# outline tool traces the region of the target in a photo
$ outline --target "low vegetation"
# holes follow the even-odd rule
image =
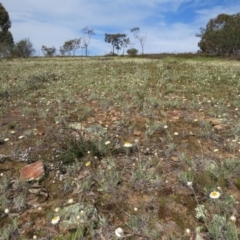
[[[152,56],[152,59],[136,57],[50,58],[38,58],[1,60],[0,69],[0,232],[0,239],[116,239],[120,238],[133,239],[239,239],[240,161],[240,62],[214,58],[196,57],[183,58],[175,56],[160,58]],[[36,182],[25,182],[20,179],[19,172],[24,166],[42,159],[45,169],[45,177]],[[79,224],[66,230],[61,229],[64,216],[59,216],[59,211],[66,211],[66,207],[76,203],[82,204],[88,207],[80,211],[77,217]],[[92,212],[93,217],[86,225],[84,212]]]

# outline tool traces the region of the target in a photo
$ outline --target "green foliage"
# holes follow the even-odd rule
[[[221,14],[214,18],[209,21],[205,28],[200,29],[201,33],[196,35],[196,36],[201,38],[200,43],[199,41],[198,45],[203,53],[204,52],[211,54],[223,55],[226,54],[232,54],[239,55],[240,43],[240,13],[238,13],[233,15]]]
[[[56,48],[54,47],[49,47],[49,48],[43,45],[41,51],[42,49],[42,51],[44,55],[44,56],[49,57],[53,57],[54,56],[56,52]]]
[[[112,44],[112,54],[115,55],[115,54],[114,50],[116,49],[119,54],[119,50],[126,48],[130,43],[130,39],[129,38],[128,39],[126,34],[119,34],[121,33],[115,34],[109,34],[105,33],[105,42]]]
[[[127,51],[128,55],[132,56],[136,56],[138,52],[138,50],[134,48],[129,49]]]
[[[0,57],[10,57],[12,55],[13,45],[8,43],[7,44],[8,40],[7,40],[4,42],[0,43]],[[5,35],[5,36],[9,35],[10,37],[10,35],[9,31],[7,35]],[[0,36],[2,33],[3,32],[0,32]],[[0,37],[1,39],[1,35]]]
[[[6,10],[2,4],[0,2],[0,57],[6,57],[10,56],[12,47],[14,42],[13,39],[11,32],[9,30],[11,27],[11,23],[8,12]]]
[[[222,216],[215,214],[213,217],[212,221],[209,223],[207,225],[208,230],[211,237],[211,239],[218,240],[223,239],[221,240],[228,239],[236,240],[238,239],[238,235],[236,227],[230,222],[228,221],[227,220],[225,216]]]
[[[14,54],[15,56],[20,57],[27,58],[31,56],[35,53],[35,48],[34,50],[33,45],[30,40],[31,39],[26,38],[26,39],[21,40],[15,44],[14,50]]]
[[[85,139],[81,136],[78,140],[72,139],[69,141],[66,147],[64,147],[62,156],[61,157],[64,163],[68,164],[87,156],[98,157],[96,158],[100,159],[105,156],[109,153],[109,147],[105,144],[103,140],[89,139]]]
[[[240,178],[237,178],[235,181],[235,185],[240,191]]]
[[[11,27],[11,23],[8,12],[6,10],[2,4],[0,2],[0,25],[1,31],[9,31],[7,30]]]
[[[12,239],[18,239],[19,235],[18,224],[18,220],[15,218],[11,218],[12,223],[7,225],[7,227],[1,228],[0,231],[1,239],[7,240]]]
[[[43,74],[30,75],[26,81],[27,87],[30,90],[37,90],[43,87],[45,83],[53,81],[57,81],[59,76],[54,73],[41,73]]]
[[[77,38],[75,39],[69,40],[65,42],[63,46],[61,46],[59,52],[60,50],[60,52],[63,56],[67,54],[69,56],[71,55],[71,51],[73,56],[75,55],[76,50],[80,48],[81,40],[81,38]]]

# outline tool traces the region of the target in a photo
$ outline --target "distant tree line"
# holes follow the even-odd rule
[[[231,54],[240,55],[240,13],[232,15],[224,14],[219,14],[216,18],[210,19],[205,28],[200,28],[200,33],[196,34],[196,36],[201,38],[198,44],[201,51],[209,54],[220,55],[229,55]],[[4,7],[0,2],[0,57],[22,57],[26,58],[32,56],[36,52],[29,38],[22,39],[18,42],[14,43],[12,34],[9,30],[11,27],[11,23],[9,15]],[[137,55],[138,51],[136,48],[133,48],[134,43],[131,42],[127,34],[121,33],[105,33],[105,42],[111,45],[111,51],[106,55],[119,55],[120,51],[123,56],[127,48],[127,54],[132,56]],[[85,50],[85,56],[89,56],[89,52],[88,48],[92,37],[95,33],[93,29],[86,27],[82,29],[82,37],[68,40],[60,47],[59,51],[62,56],[74,56],[77,50],[81,48]],[[141,47],[141,54],[144,54],[144,48],[148,34],[142,34],[139,27],[130,28],[130,31],[139,42]],[[54,46],[48,47],[42,44],[42,54],[47,57],[52,57],[56,55],[57,50]]]
[[[28,37],[17,42],[15,44],[11,33],[9,30],[11,27],[11,23],[8,12],[0,2],[0,57],[22,57],[26,58],[32,56],[35,52],[33,45]],[[82,29],[82,37],[68,40],[60,47],[59,51],[62,56],[74,56],[77,50],[81,48],[85,50],[85,56],[88,56],[89,52],[88,48],[92,37],[95,33],[94,30],[87,27]],[[134,45],[126,34],[120,33],[115,34],[105,33],[105,42],[111,44],[113,50],[107,55],[118,55],[120,50],[122,50],[122,54],[124,54],[127,47]],[[140,30],[138,26],[134,28],[130,29],[136,39],[138,39],[141,45],[142,51],[143,55],[144,46],[146,38],[146,35],[140,35]],[[41,50],[44,56],[48,57],[52,57],[56,55],[57,50],[54,46],[48,47],[43,44]],[[130,55],[135,55],[139,52],[136,48],[131,48],[126,51]]]

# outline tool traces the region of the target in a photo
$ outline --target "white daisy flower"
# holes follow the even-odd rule
[[[115,235],[120,238],[124,236],[124,232],[122,228],[117,228],[115,231]]]
[[[214,199],[218,199],[219,198],[221,194],[219,192],[215,191],[214,191],[212,192],[211,192],[209,196],[210,196],[210,198]]]
[[[60,222],[60,218],[61,217],[58,216],[54,217],[51,221],[52,224],[54,225],[58,224],[59,220]]]

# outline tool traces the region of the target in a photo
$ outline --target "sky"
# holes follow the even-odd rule
[[[35,0],[0,0],[0,1],[8,12],[12,23],[11,31],[15,42],[19,41],[26,38],[30,39],[36,51],[35,55],[42,55],[41,47],[43,45],[50,47],[54,46],[58,51],[65,41],[82,37],[82,29],[86,27],[94,30],[95,34],[92,38],[89,47],[89,55],[104,55],[112,51],[111,44],[104,42],[105,33],[113,34],[116,33],[122,33],[127,34],[133,44],[132,46],[141,52],[141,46],[138,40],[135,39],[130,29],[136,27],[140,27],[140,36],[147,36],[144,46],[144,53],[172,53],[195,52],[199,51],[198,44],[200,38],[194,36],[200,32],[200,27],[205,27],[209,20],[216,17],[222,13],[230,14],[235,14],[240,11],[240,0],[67,0],[59,0],[55,1],[43,0],[39,1]],[[83,55],[85,50],[81,49],[76,52],[76,55]]]

